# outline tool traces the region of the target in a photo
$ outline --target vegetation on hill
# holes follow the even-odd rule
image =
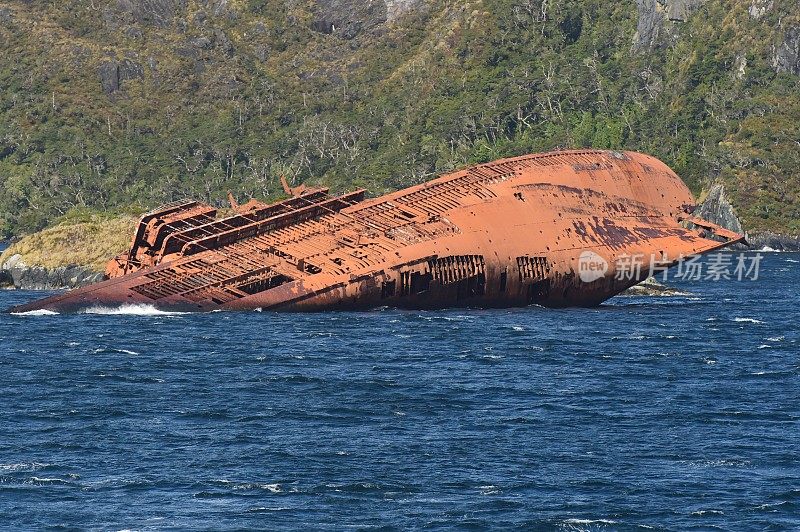
[[[222,204],[229,188],[240,198],[275,196],[282,172],[296,182],[325,183],[338,190],[363,185],[374,193],[409,185],[464,164],[540,150],[587,146],[645,151],[665,160],[698,192],[722,180],[747,229],[800,233],[800,14],[795,0],[647,0],[616,2],[593,0],[177,0],[62,2],[38,0],[0,0],[0,234],[9,235],[34,231],[73,211],[143,210],[187,195]]]
[[[111,258],[124,252],[129,246],[137,219],[131,216],[120,216],[108,217],[92,214],[81,216],[71,216],[61,220],[51,227],[27,236],[12,244],[0,255],[0,266],[15,255],[20,254],[26,266],[39,266],[49,269],[65,266],[76,265],[82,266],[94,271],[103,272],[107,263]]]

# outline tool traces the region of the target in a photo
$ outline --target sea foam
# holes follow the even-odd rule
[[[757,320],[757,319],[742,317],[736,317],[732,320],[735,322],[744,323],[763,324],[763,321]]]
[[[39,310],[26,311],[28,312],[13,313],[11,314],[18,316],[49,316],[58,315],[59,313],[54,311],[43,309],[37,309]]]
[[[81,313],[87,314],[108,315],[153,316],[166,316],[187,314],[184,312],[166,311],[158,309],[154,306],[149,304],[131,304],[115,307],[95,306],[82,311]]]

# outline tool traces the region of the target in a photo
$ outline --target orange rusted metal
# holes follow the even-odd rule
[[[73,311],[97,305],[150,304],[160,308],[187,311],[264,309],[306,311],[379,307],[436,308],[453,306],[504,307],[538,304],[551,307],[596,305],[644,279],[648,265],[634,278],[618,280],[615,264],[620,257],[634,255],[650,256],[660,266],[672,265],[679,257],[708,252],[742,240],[742,236],[690,217],[696,201],[678,176],[659,160],[638,153],[585,150],[533,154],[470,167],[413,187],[373,199],[364,199],[363,189],[332,198],[327,189],[287,188],[293,197],[270,205],[255,201],[235,208],[236,214],[218,220],[212,207],[191,201],[168,205],[143,216],[128,252],[109,263],[107,281],[13,309],[19,311],[41,309]],[[586,252],[607,266],[589,281],[579,274]]]

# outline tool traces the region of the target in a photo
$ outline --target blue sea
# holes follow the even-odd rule
[[[6,529],[288,529],[513,528],[569,530],[787,530],[800,528],[800,336],[798,329],[800,254],[766,253],[758,281],[673,281],[683,294],[669,297],[617,297],[597,309],[452,310],[422,313],[387,309],[368,312],[295,315],[268,313],[163,314],[149,308],[103,309],[80,315],[0,315],[0,526]],[[39,292],[1,291],[1,308],[42,297]]]

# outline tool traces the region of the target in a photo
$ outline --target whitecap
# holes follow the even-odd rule
[[[765,322],[756,319],[743,317],[737,317],[733,319],[734,322],[745,323],[762,324]]]
[[[763,345],[758,346],[758,349],[766,349],[771,348],[771,345],[765,344],[761,344]]]
[[[43,309],[34,310],[25,312],[13,313],[11,314],[18,316],[47,316],[58,315],[59,313],[51,310]]]
[[[258,490],[256,489],[266,490],[272,493],[279,493],[283,491],[282,487],[278,484],[267,484],[243,482],[237,482],[237,483],[223,479],[214,481],[220,483],[227,485],[231,485],[231,489],[236,491],[245,490]]]
[[[588,519],[572,518],[564,519],[564,523],[569,524],[581,525],[600,524],[616,524],[616,521],[607,519]]]
[[[695,511],[690,514],[694,516],[713,515],[725,515],[723,514],[725,513],[720,510],[716,510],[710,509],[712,510],[701,510]]]
[[[776,337],[772,337],[766,338],[767,341],[774,342],[781,342],[785,340],[785,336],[780,336]]]
[[[55,478],[39,477],[33,476],[29,479],[31,483],[43,483],[47,484],[52,483],[65,483],[65,479]]]
[[[43,468],[48,466],[50,464],[35,462],[29,463],[22,463],[0,464],[0,471],[11,472],[23,471],[24,472],[33,471],[37,471]]]
[[[762,510],[779,507],[785,505],[787,501],[778,501],[780,502],[772,503],[766,503],[758,506],[755,508]]]
[[[186,312],[165,311],[157,308],[150,304],[127,304],[116,307],[95,306],[81,311],[86,314],[109,315],[123,315],[146,316],[181,315]]]
[[[788,259],[788,258],[784,261],[791,263],[800,263],[800,261],[793,259]]]
[[[512,330],[517,331],[524,331],[524,328],[520,326],[511,326]]]

